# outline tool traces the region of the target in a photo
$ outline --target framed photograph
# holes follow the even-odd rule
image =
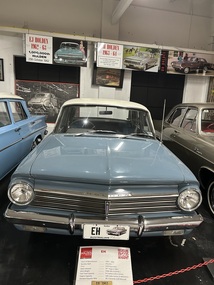
[[[124,72],[124,70],[120,69],[116,69],[108,68],[96,67],[98,66],[94,65],[94,69],[93,76],[92,84],[95,85],[104,86],[109,87],[122,88],[123,84]]]
[[[4,71],[3,60],[4,59],[0,58],[0,81],[4,81]]]

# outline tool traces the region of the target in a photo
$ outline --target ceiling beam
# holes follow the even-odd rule
[[[112,24],[114,24],[118,23],[118,22],[128,7],[129,7],[133,0],[120,0],[120,1],[116,7],[112,14]]]

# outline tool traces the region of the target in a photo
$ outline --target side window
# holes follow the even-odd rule
[[[182,128],[184,128],[184,129],[189,131],[196,132],[196,120],[198,113],[197,109],[188,109],[184,119],[182,123]]]
[[[21,103],[22,102],[10,102],[11,107],[13,116],[14,117],[14,121],[17,122],[23,120],[27,118],[27,116],[25,112]]]
[[[0,102],[0,127],[7,126],[5,125],[10,125],[11,123],[11,121],[7,106],[6,102]]]
[[[177,108],[170,116],[167,121],[170,124],[174,126],[180,126],[182,119],[185,113],[185,110],[187,109],[183,108]]]

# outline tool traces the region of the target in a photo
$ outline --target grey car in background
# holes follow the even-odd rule
[[[163,136],[164,144],[180,158],[193,172],[200,182],[204,193],[205,199],[207,201],[210,211],[214,216],[214,103],[184,103],[174,107],[167,116],[164,123]]]
[[[140,51],[135,54],[136,55],[130,56],[125,58],[123,62],[126,68],[130,68],[142,70],[146,71],[148,69],[157,65],[158,63],[157,57],[156,59],[154,56],[154,55],[148,52],[142,52]]]

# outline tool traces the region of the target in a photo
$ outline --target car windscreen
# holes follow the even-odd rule
[[[140,134],[146,134],[153,137],[153,130],[150,117],[147,111],[145,110],[126,108],[112,106],[84,105],[71,105],[69,106],[65,106],[61,111],[54,130],[54,133],[73,133],[86,132],[93,131],[93,133],[102,133],[120,134],[127,135],[135,133]]]

